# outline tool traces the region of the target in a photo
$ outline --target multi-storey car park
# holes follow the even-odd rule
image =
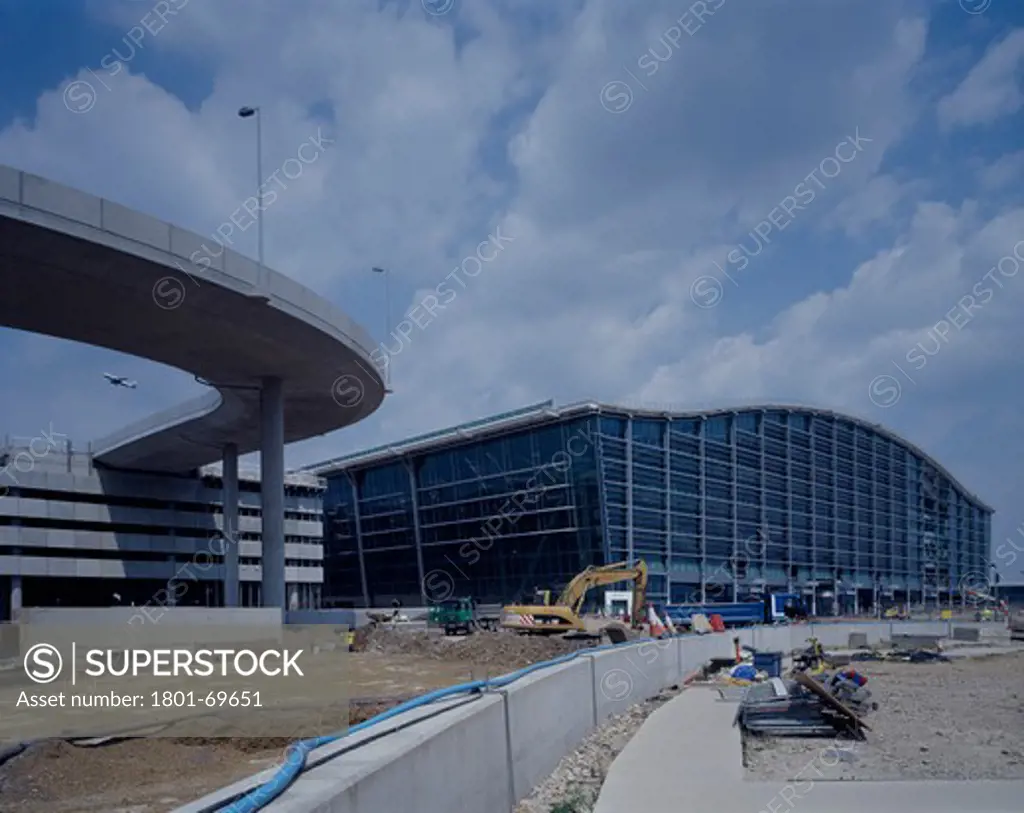
[[[372,413],[384,399],[384,380],[369,356],[374,344],[361,328],[331,304],[295,282],[221,244],[120,205],[9,167],[0,166],[0,326],[39,333],[131,354],[189,372],[210,391],[88,443],[83,454],[70,450],[52,428],[59,415],[43,416],[40,436],[0,448],[0,618],[15,617],[22,606],[89,606],[139,603],[260,604],[265,607],[317,606],[320,575],[320,485],[316,478],[285,475],[283,445],[348,426]],[[259,451],[261,481],[238,475],[239,455]]]
[[[222,472],[219,465],[204,466],[197,472],[175,475],[117,471],[97,466],[89,451],[75,451],[69,441],[47,448],[41,438],[5,438],[0,454],[0,545],[18,563],[18,572],[0,581],[0,620],[6,620],[22,606],[47,607],[143,606],[151,602],[175,606],[225,606],[225,527]],[[284,548],[287,609],[319,608],[322,582],[322,480],[307,474],[286,474],[284,490]],[[238,544],[239,606],[261,606],[261,537],[260,480],[257,472],[243,470],[238,473],[238,515],[235,536]]]
[[[740,599],[769,590],[802,592],[816,613],[862,611],[895,602],[946,604],[963,600],[959,586],[966,576],[988,573],[992,510],[926,453],[882,427],[836,412],[796,406],[749,407],[683,414],[637,410],[595,403],[555,407],[549,402],[329,461],[307,469],[328,479],[325,500],[325,603],[334,606],[381,605],[390,601],[427,602],[452,595],[471,595],[485,601],[507,601],[530,593],[537,587],[560,586],[587,565],[642,557],[650,567],[649,598],[660,603]]]

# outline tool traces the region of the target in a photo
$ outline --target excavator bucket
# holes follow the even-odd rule
[[[612,624],[605,627],[602,632],[608,639],[610,643],[615,644],[625,643],[628,639],[628,631],[621,625]]]

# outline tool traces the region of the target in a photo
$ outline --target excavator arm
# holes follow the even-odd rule
[[[570,581],[561,594],[557,603],[570,609],[574,615],[579,615],[586,595],[591,589],[624,581],[633,581],[633,624],[640,623],[646,599],[647,577],[647,565],[642,561],[631,567],[627,561],[607,565],[588,567]]]

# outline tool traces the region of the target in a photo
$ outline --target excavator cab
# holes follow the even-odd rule
[[[551,606],[551,590],[544,590],[539,588],[535,588],[534,595],[532,600],[534,605],[539,606]]]

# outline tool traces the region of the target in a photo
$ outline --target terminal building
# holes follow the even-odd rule
[[[193,606],[224,606],[225,545],[220,463],[181,476],[116,470],[99,465],[88,452],[76,451],[65,441],[41,438],[6,439],[0,451],[0,620],[11,620],[21,607],[70,607],[143,606],[151,603]],[[319,609],[323,578],[322,515],[324,481],[310,474],[289,474],[285,475],[284,506],[286,609]],[[258,473],[239,471],[237,538],[240,606],[261,606],[261,499]]]
[[[395,599],[414,605],[467,594],[481,601],[507,602],[530,595],[537,587],[558,588],[588,565],[643,558],[650,568],[649,599],[658,603],[742,600],[774,589],[803,593],[816,614],[863,611],[899,602],[945,606],[963,600],[958,586],[968,575],[989,573],[992,510],[926,453],[882,427],[830,411],[800,407],[766,406],[683,414],[640,411],[593,402],[556,407],[549,402],[328,461],[307,469],[325,479],[325,606],[385,606]]]

